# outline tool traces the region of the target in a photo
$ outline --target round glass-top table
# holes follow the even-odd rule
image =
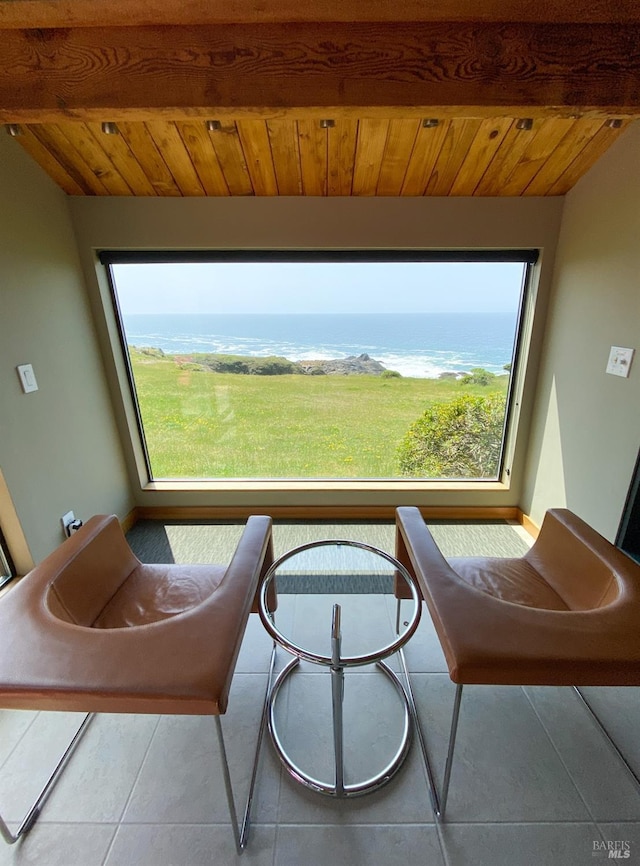
[[[362,542],[342,540],[315,541],[293,549],[275,561],[261,581],[259,611],[262,622],[273,639],[293,657],[280,672],[270,689],[267,701],[268,725],[272,741],[282,763],[293,778],[314,791],[334,797],[359,796],[378,789],[389,781],[401,766],[408,752],[412,733],[412,713],[407,693],[398,675],[384,660],[400,652],[419,624],[421,607],[420,598],[413,578],[402,564],[385,552]],[[317,778],[320,774],[301,767],[302,761],[291,756],[279,731],[276,710],[281,689],[302,661],[329,669],[331,685],[331,729],[333,757],[328,779]],[[372,688],[376,716],[383,704],[388,704],[388,684],[399,698],[402,717],[397,745],[393,754],[383,758],[383,765],[362,779],[350,782],[345,777],[345,669],[375,665],[374,679],[365,682],[369,698]],[[282,591],[296,595],[297,613],[285,627],[269,608],[268,600],[274,585],[280,602]],[[405,583],[413,602],[411,613],[401,626],[398,617],[393,628],[392,604],[398,583]],[[358,743],[365,750],[367,763],[375,761],[375,730],[369,726],[370,743]],[[310,738],[319,737],[306,723],[300,723]],[[363,700],[362,715],[368,714]],[[312,712],[315,722],[321,714]]]

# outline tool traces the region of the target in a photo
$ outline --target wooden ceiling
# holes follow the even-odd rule
[[[68,122],[26,126],[18,140],[65,192],[74,195],[202,196],[256,195],[263,196],[376,196],[485,196],[564,195],[623,130],[607,127],[601,119],[536,119],[531,130],[518,130],[516,120],[508,117],[444,120],[434,127],[425,127],[419,118],[336,118],[333,128],[322,128],[320,119],[246,119],[221,123],[220,128],[209,132],[203,119],[117,123],[120,135],[104,135],[99,123]]]
[[[18,141],[67,193],[75,195],[217,196],[240,195],[488,196],[563,195],[640,114],[640,4],[632,0],[592,0],[584,6],[539,0],[405,0],[269,0],[139,0],[0,0],[0,123],[20,125]],[[114,121],[120,134],[106,136],[101,126]]]

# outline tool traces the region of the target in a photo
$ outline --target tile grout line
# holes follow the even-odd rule
[[[445,845],[444,835],[441,822],[439,821],[435,821],[435,827],[438,840],[442,856],[444,866],[453,866],[449,857],[446,844]]]
[[[118,831],[122,825],[122,821],[131,800],[135,788],[138,781],[152,744],[155,738],[162,716],[158,715],[153,731],[150,737],[143,757],[131,786],[128,796],[119,817],[114,833],[103,862],[102,866],[105,866],[113,848]]]
[[[2,771],[11,757],[42,713],[43,712],[38,710],[16,742],[7,754],[4,760],[0,766],[0,772]],[[8,712],[19,712],[17,711],[10,711]]]
[[[524,686],[520,687],[531,707],[553,749],[560,761],[566,773],[584,806],[592,822],[604,840],[604,837],[598,823],[593,814],[575,779],[569,769],[555,742],[546,726],[535,705]]]

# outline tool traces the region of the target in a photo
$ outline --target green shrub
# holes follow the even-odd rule
[[[483,368],[472,368],[469,374],[462,377],[460,381],[464,385],[471,384],[483,386],[487,386],[493,384],[495,379],[495,374],[492,373]]]
[[[387,369],[380,374],[381,379],[401,378],[401,374],[398,371]]]
[[[285,358],[277,356],[258,357],[218,354],[193,353],[189,358],[194,362],[204,365],[212,371],[220,373],[230,373],[250,375],[274,375],[291,374],[297,372],[297,365]]]
[[[505,412],[505,397],[499,393],[486,396],[463,395],[449,402],[434,403],[411,426],[398,448],[398,456],[401,474],[406,476],[434,478],[480,478],[495,477],[498,471]]]

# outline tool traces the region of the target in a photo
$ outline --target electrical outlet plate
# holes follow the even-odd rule
[[[71,534],[69,527],[75,520],[75,516],[73,511],[70,511],[62,516],[61,521],[65,535],[69,537]]]
[[[606,372],[612,375],[623,377],[628,377],[635,350],[631,348],[612,346],[609,357]]]

